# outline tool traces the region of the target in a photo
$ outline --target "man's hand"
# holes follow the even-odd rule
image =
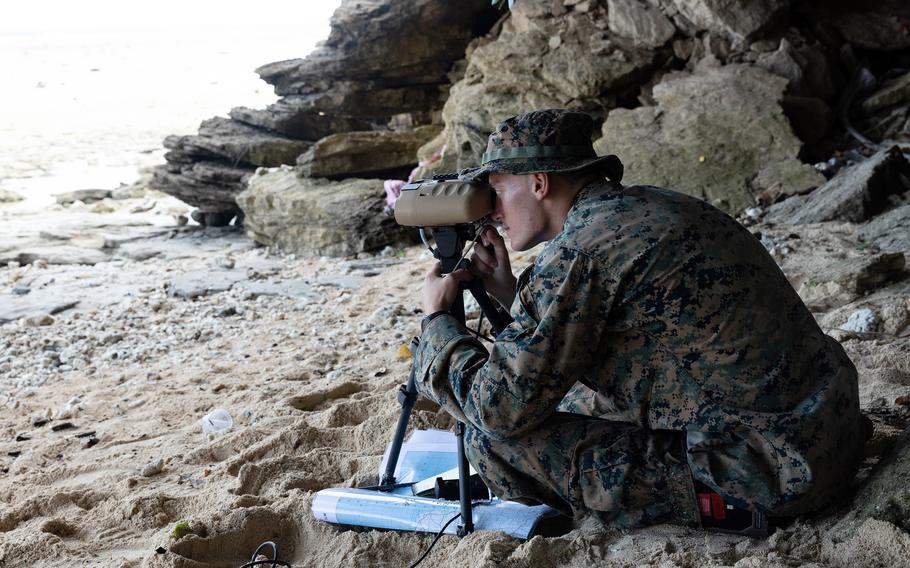
[[[482,280],[487,292],[506,308],[510,307],[514,299],[517,280],[512,273],[507,249],[503,238],[493,227],[487,226],[482,230],[480,242],[483,246],[475,247],[471,260],[471,272]]]
[[[441,264],[437,262],[425,278],[423,289],[423,305],[425,314],[429,315],[439,311],[448,310],[454,302],[460,292],[459,287],[460,282],[472,280],[473,276],[466,270],[460,269],[443,276]]]

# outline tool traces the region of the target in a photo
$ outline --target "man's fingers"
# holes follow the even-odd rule
[[[491,249],[491,256],[493,256],[498,266],[498,264],[508,257],[508,252],[506,248],[504,239],[494,227],[490,226],[484,228],[482,235],[482,243]]]
[[[436,262],[427,274],[425,279],[428,280],[435,278],[438,278],[442,277],[442,266],[440,262]]]
[[[495,253],[485,246],[476,246],[472,258],[472,262],[476,263],[479,262],[490,268],[494,268],[499,265],[495,257]]]
[[[493,273],[494,269],[491,265],[483,261],[477,257],[473,257],[470,268],[471,272],[479,276],[489,275]]]
[[[491,226],[486,226],[482,234],[482,241],[485,246],[485,252],[492,259],[486,262],[495,268],[499,268],[500,264],[506,267],[510,266],[507,249],[503,238],[495,228]]]
[[[453,279],[458,282],[468,281],[472,280],[474,276],[466,269],[459,269],[447,275],[449,277]]]

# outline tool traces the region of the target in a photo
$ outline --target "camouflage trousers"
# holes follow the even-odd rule
[[[505,440],[495,439],[468,425],[465,436],[465,448],[468,459],[494,494],[501,498],[528,504],[546,504],[566,514],[577,517],[594,514],[605,523],[617,528],[629,528],[665,522],[693,526],[699,524],[692,478],[685,456],[685,436],[683,432],[646,430],[630,424],[576,414],[557,413],[527,435]]]

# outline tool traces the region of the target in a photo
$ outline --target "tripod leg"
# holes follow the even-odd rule
[[[478,277],[466,283],[466,286],[473,296],[490,323],[493,330],[493,334],[497,335],[507,326],[513,321],[510,315],[501,313],[496,307],[486,291],[482,281]]]
[[[415,383],[416,366],[412,363],[411,369],[407,385],[400,388],[398,395],[398,399],[402,406],[401,412],[397,424],[385,469],[379,483],[380,488],[394,486],[396,482],[394,474],[409,421],[410,416],[418,395]],[[416,352],[417,339],[412,342],[412,351]]]
[[[457,531],[458,536],[462,537],[474,531],[471,494],[470,485],[470,475],[469,464],[465,453],[464,446],[465,425],[459,421],[456,425],[456,433],[458,456],[459,486],[459,494],[462,524],[459,525]]]

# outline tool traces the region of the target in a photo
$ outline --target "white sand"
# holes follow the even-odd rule
[[[404,251],[401,262],[381,269],[379,276],[365,277],[346,260],[275,257],[232,238],[203,241],[223,252],[205,252],[194,258],[117,263],[93,268],[32,267],[0,271],[0,290],[44,273],[64,282],[66,272],[82,270],[87,278],[113,270],[124,280],[144,283],[137,292],[110,305],[57,316],[52,325],[31,327],[19,322],[0,326],[0,355],[15,350],[26,363],[0,378],[6,402],[0,420],[0,491],[0,565],[196,567],[239,566],[262,540],[275,539],[283,556],[298,566],[407,566],[430,542],[431,536],[339,528],[313,520],[309,511],[313,492],[324,487],[371,484],[397,418],[396,387],[407,379],[408,361],[397,352],[417,330],[419,285],[431,262],[418,247]],[[425,566],[681,566],[907,566],[910,536],[888,522],[858,518],[845,509],[798,522],[764,541],[662,526],[620,535],[593,524],[583,525],[564,537],[519,541],[493,532],[441,539]],[[248,298],[239,289],[192,301],[167,297],[164,284],[189,270],[216,270],[223,261],[227,256],[254,280],[308,280],[319,296],[310,302],[274,297]],[[877,371],[906,372],[907,360],[884,356],[906,348],[906,340],[881,338],[874,341],[846,340],[867,389],[890,384]],[[51,373],[38,388],[16,380],[40,374],[49,345],[74,348],[87,364],[79,370]],[[197,420],[215,407],[229,410],[235,424],[225,435],[204,435]],[[413,416],[412,427],[450,427],[451,419],[422,402]],[[196,534],[175,541],[169,534],[178,522],[188,521]],[[147,477],[140,470],[162,459],[164,471]],[[52,433],[49,426],[70,421],[76,428]],[[85,432],[94,432],[98,444],[83,448]],[[828,229],[820,227],[803,236],[810,242]],[[59,417],[37,428],[34,418]],[[360,285],[349,290],[330,283],[340,281]],[[236,308],[237,315],[218,316],[225,307]],[[875,403],[865,394],[864,406]]]

